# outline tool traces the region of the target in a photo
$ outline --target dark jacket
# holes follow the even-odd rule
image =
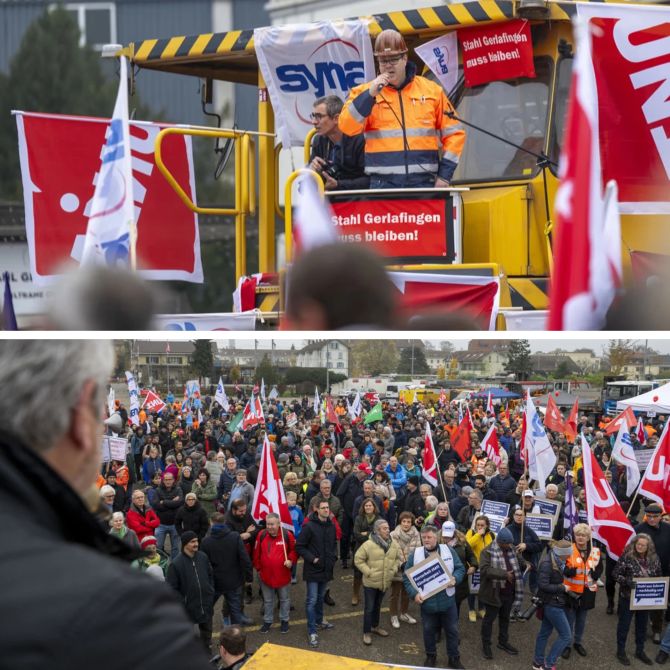
[[[561,608],[565,608],[568,603],[568,596],[565,589],[563,581],[563,572],[550,552],[542,560],[539,565],[538,572],[538,595],[542,600],[543,604]]]
[[[192,508],[187,505],[182,506],[176,513],[175,524],[178,534],[181,535],[186,531],[190,530],[196,533],[200,541],[206,536],[210,526],[207,513],[197,500],[195,504]]]
[[[173,486],[169,491],[162,483],[156,490],[156,501],[154,508],[162,525],[175,525],[176,515],[178,509],[184,504],[184,495],[182,489],[178,486]]]
[[[245,581],[249,582],[253,581],[253,569],[251,559],[238,533],[232,530],[228,524],[213,526],[210,533],[201,543],[201,549],[209,558],[214,574],[214,583],[217,594],[234,590],[242,586]]]
[[[481,514],[481,511],[468,504],[459,511],[456,520],[457,529],[465,534],[472,526],[475,517]]]
[[[333,145],[332,141],[325,136],[314,136],[310,158],[310,162],[316,157],[323,158],[330,163],[334,163],[335,171],[334,177],[337,182],[336,190],[357,190],[369,188],[370,178],[365,172],[365,140],[363,134],[352,136],[344,134],[339,145]]]
[[[13,541],[0,543],[0,573],[2,577],[2,601],[9,614],[0,630],[1,666],[8,668],[47,668],[51,670],[141,668],[145,670],[164,670],[168,667],[210,668],[201,644],[192,635],[192,625],[172,589],[132,569],[128,563],[139,555],[117,538],[103,530],[77,494],[38,456],[15,440],[2,436],[0,440],[0,522]],[[118,637],[133,640],[133,644],[117,645]],[[114,653],[101,653],[102,648],[114,648]]]
[[[501,502],[506,502],[507,496],[515,490],[517,483],[515,479],[509,475],[503,478],[499,475],[495,475],[489,480],[488,487],[489,491],[495,494],[495,499]]]
[[[531,564],[533,568],[537,568],[540,556],[543,550],[543,546],[536,533],[528,525],[524,524],[523,537],[523,541],[526,545],[526,549],[522,554],[525,561]],[[513,536],[515,545],[521,544],[521,525],[513,522],[507,525]]]
[[[666,576],[670,575],[670,524],[662,521],[657,529],[644,522],[635,526],[635,532],[648,534],[654,543],[657,555],[661,564],[662,574]]]
[[[348,474],[335,494],[341,502],[346,513],[353,519],[354,513],[353,509],[355,501],[362,493],[362,482],[359,480],[356,472]]]
[[[211,620],[213,614],[214,598],[214,583],[212,567],[208,558],[202,551],[197,551],[192,558],[188,556],[182,551],[174,560],[168,568],[166,580],[183,598],[184,606],[189,616],[194,623],[204,623]]]
[[[465,575],[462,581],[457,584],[455,596],[457,604],[464,600],[469,594],[469,582],[467,572],[468,568],[473,567],[478,568],[478,561],[471,547],[467,541],[463,541],[450,548],[458,555],[465,569]]]
[[[508,577],[506,571],[493,567],[491,556],[491,545],[489,545],[481,551],[479,562],[479,568],[481,576],[480,587],[478,598],[481,603],[492,605],[496,607],[501,607],[502,601],[499,587],[494,581]],[[522,557],[514,552],[514,560],[518,562],[520,570],[523,574],[526,564]]]
[[[412,492],[408,491],[402,502],[402,509],[399,511],[407,511],[412,513],[416,518],[424,516],[425,508],[425,503],[418,488]]]
[[[333,580],[333,569],[337,559],[337,546],[335,526],[330,519],[321,522],[316,511],[309,518],[309,522],[304,525],[296,543],[297,554],[304,559],[303,579],[307,582],[327,582]],[[313,562],[318,558],[318,562]]]

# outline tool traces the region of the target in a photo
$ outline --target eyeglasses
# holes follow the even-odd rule
[[[402,60],[404,56],[402,55],[398,55],[400,56],[386,58],[382,59],[378,59],[378,63],[380,66],[383,65],[394,65],[398,63]]]
[[[326,118],[330,115],[326,114],[316,113],[312,112],[309,117],[314,121],[319,121],[324,118]]]

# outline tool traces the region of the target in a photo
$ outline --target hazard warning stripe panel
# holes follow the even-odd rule
[[[549,300],[548,295],[549,282],[548,278],[508,278],[512,307],[520,307],[526,310],[541,309],[547,309]]]

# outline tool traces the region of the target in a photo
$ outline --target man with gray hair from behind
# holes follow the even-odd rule
[[[104,432],[103,411],[109,378],[114,368],[113,343],[101,340],[43,340],[8,340],[0,342],[0,482],[0,522],[13,541],[0,543],[0,573],[3,577],[2,598],[10,614],[0,631],[3,667],[63,670],[79,667],[94,667],[98,670],[117,670],[140,667],[144,670],[203,669],[210,667],[183,609],[171,589],[130,568],[130,561],[142,555],[99,525],[90,510],[97,504],[98,495],[95,483],[101,464],[101,440]],[[101,654],[99,650],[114,647],[114,654]]]

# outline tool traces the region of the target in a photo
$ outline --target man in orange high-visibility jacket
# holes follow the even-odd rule
[[[353,88],[339,118],[339,128],[347,135],[365,134],[365,172],[371,176],[370,188],[447,187],[450,183],[465,144],[465,131],[462,124],[446,115],[453,109],[442,88],[437,84],[416,74],[416,65],[408,61],[406,45],[401,34],[394,30],[388,29],[381,32],[375,41],[375,55],[378,61],[380,75],[372,81]]]

